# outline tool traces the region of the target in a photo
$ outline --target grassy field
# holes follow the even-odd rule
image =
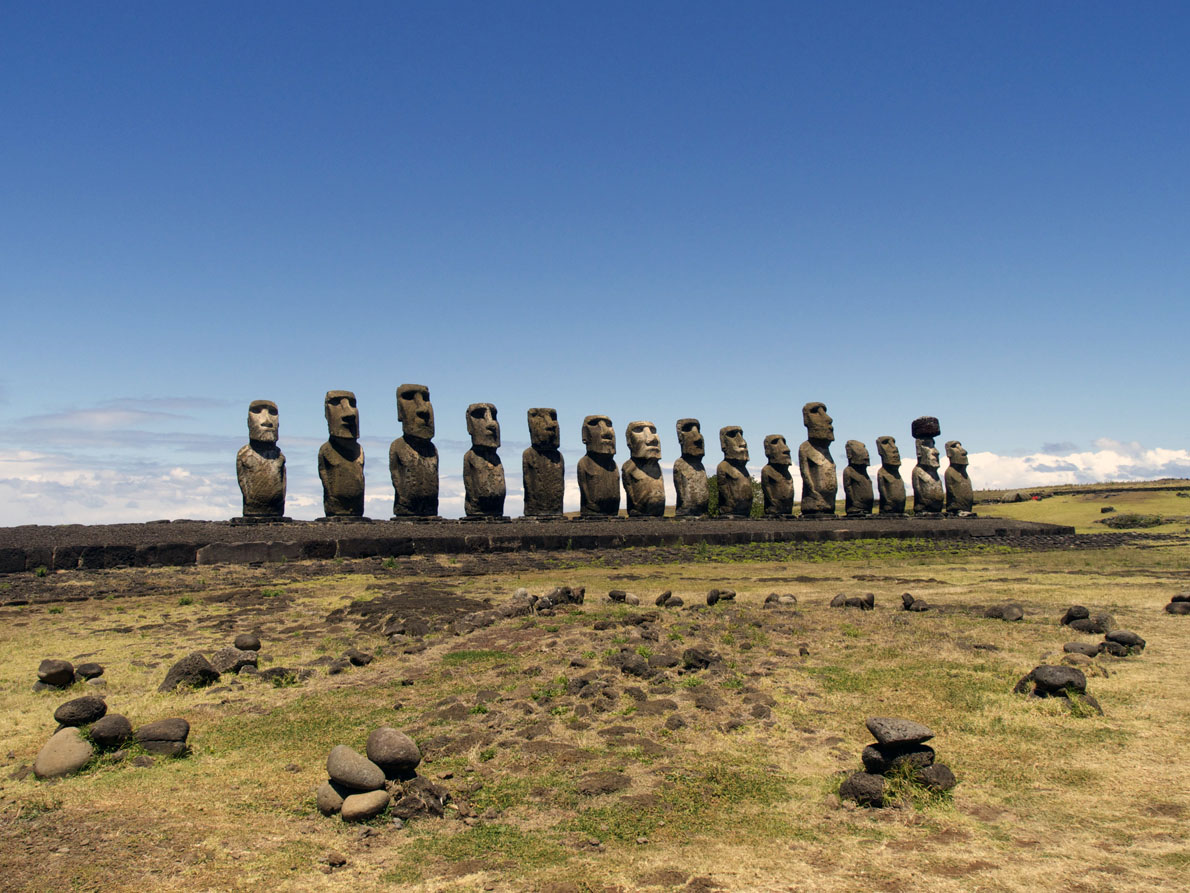
[[[1097,550],[1029,552],[997,548],[917,552],[910,543],[827,544],[816,550],[692,548],[677,562],[641,561],[626,567],[564,566],[524,573],[478,574],[409,578],[377,561],[373,569],[311,577],[291,567],[154,570],[154,595],[0,609],[0,708],[6,720],[0,767],[0,877],[5,890],[545,890],[1035,891],[1178,890],[1190,889],[1190,789],[1185,782],[1190,703],[1185,670],[1190,620],[1161,612],[1173,593],[1190,589],[1190,538]],[[191,721],[193,755],[141,768],[103,758],[78,775],[53,783],[20,776],[52,731],[55,706],[80,694],[30,691],[43,656],[104,663],[109,707],[139,723],[176,715]],[[385,723],[406,730],[423,746],[422,773],[453,793],[448,815],[396,828],[384,817],[363,828],[319,816],[312,800],[331,747],[344,742],[362,751],[368,731]],[[952,797],[880,810],[850,809],[833,793],[870,739],[863,722],[870,715],[904,716],[930,725],[938,755],[961,779]],[[1072,641],[1097,641],[1059,626],[1058,619],[1073,602],[1107,612],[1149,641],[1143,654],[1123,659],[1097,658],[1086,674],[1105,715],[1077,717],[1055,702],[1013,695],[1015,680]],[[196,691],[157,693],[168,665],[192,650],[212,651],[251,629],[264,640],[262,666],[304,666],[354,645],[378,656],[367,666],[278,687],[247,678]],[[555,615],[512,619],[462,636],[436,630],[414,654],[369,627],[369,605],[399,614],[404,603],[441,616],[507,601],[519,586],[540,594],[554,585],[586,586],[586,604]],[[696,645],[722,656],[719,668],[643,680],[624,675],[607,660],[625,647],[647,657]],[[1071,496],[980,511],[1041,521],[1085,508]],[[1012,600],[1026,609],[1018,624],[983,618],[980,606]],[[832,595],[876,593],[873,612],[828,608]],[[796,610],[765,610],[762,601],[770,591],[796,594]],[[685,609],[654,609],[652,598],[667,588],[687,601]],[[937,607],[920,615],[898,610],[905,590]],[[617,791],[585,793],[596,772],[611,773]],[[608,602],[613,587],[641,596],[640,609]],[[711,587],[736,589],[736,601],[704,605]],[[594,698],[574,689],[583,675],[604,689]],[[331,851],[346,857],[341,868],[324,864]]]
[[[1114,515],[1133,514],[1160,516],[1165,523],[1144,529],[1149,532],[1183,534],[1190,530],[1190,498],[1178,496],[1178,492],[1190,492],[1190,486],[1184,491],[1165,491],[1123,490],[1109,494],[1093,493],[1066,493],[1035,501],[977,506],[979,514],[1029,521],[1041,521],[1071,525],[1080,533],[1101,533],[1111,530],[1102,522]],[[1111,507],[1115,512],[1103,513],[1104,507]]]

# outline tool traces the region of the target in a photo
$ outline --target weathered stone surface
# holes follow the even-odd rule
[[[439,489],[439,458],[437,449],[432,442],[435,431],[434,413],[428,387],[418,384],[401,384],[396,391],[398,418],[402,426],[403,436],[390,443],[389,458],[390,477],[394,488],[394,517],[435,517],[438,513]]]
[[[135,739],[148,752],[160,755],[173,756],[180,756],[187,752],[187,740],[190,729],[189,723],[183,718],[170,718],[146,724],[138,728],[135,733]]]
[[[258,663],[258,656],[255,650],[242,650],[232,646],[228,646],[215,652],[210,659],[211,666],[220,674],[231,672],[236,674],[242,667],[250,665],[255,667]]]
[[[1090,616],[1073,620],[1068,625],[1071,629],[1088,634],[1105,634],[1114,628],[1115,624],[1114,618],[1109,613],[1100,612]]]
[[[685,668],[689,670],[704,670],[714,664],[722,661],[721,655],[709,649],[697,647],[691,647],[683,651],[682,662]]]
[[[793,480],[790,469],[792,463],[791,452],[785,437],[778,434],[771,434],[764,437],[764,449],[767,462],[761,473],[761,486],[765,517],[786,517],[792,514],[795,496]]]
[[[104,750],[117,748],[123,745],[132,735],[132,727],[128,718],[121,714],[109,713],[97,720],[90,726],[89,733],[94,744]]]
[[[1083,672],[1073,667],[1046,665],[1040,665],[1031,672],[1030,676],[1035,686],[1035,692],[1041,696],[1060,694],[1069,691],[1083,693],[1086,689],[1086,678]]]
[[[962,512],[972,512],[974,508],[974,491],[968,475],[968,453],[959,441],[948,441],[945,445],[949,466],[944,474],[945,492],[945,512],[955,514]]]
[[[327,772],[330,779],[357,791],[372,791],[383,788],[385,780],[384,771],[371,760],[346,745],[338,745],[331,750],[327,760]]]
[[[911,423],[911,434],[914,439],[932,439],[940,435],[941,432],[939,420],[935,417],[924,416],[916,419]]]
[[[885,774],[902,766],[906,766],[916,769],[927,767],[934,762],[935,753],[932,747],[922,744],[902,744],[888,745],[876,744],[867,746],[860,755],[866,771],[872,774]]]
[[[249,633],[244,633],[236,636],[234,640],[234,648],[238,650],[249,651],[259,651],[261,647],[261,641],[257,635]]]
[[[344,800],[357,792],[332,780],[328,780],[319,786],[315,792],[316,806],[321,814],[328,816],[338,814],[341,810]]]
[[[720,429],[720,442],[724,457],[717,467],[716,475],[718,495],[719,517],[749,518],[754,497],[751,479],[746,467],[749,456],[748,447],[740,426],[726,426]]]
[[[1007,603],[1005,604],[989,606],[984,612],[984,616],[990,619],[999,619],[1011,622],[1020,621],[1024,616],[1023,606],[1015,603]]]
[[[364,454],[359,442],[359,420],[355,395],[351,391],[333,390],[325,393],[324,412],[328,426],[328,440],[318,451],[318,472],[322,484],[324,513],[328,517],[362,517],[364,510]]]
[[[840,799],[853,801],[862,806],[879,807],[883,805],[885,782],[883,776],[870,774],[866,772],[856,772],[844,781],[839,790]]]
[[[957,783],[957,779],[950,768],[946,764],[937,762],[916,771],[914,775],[915,781],[933,791],[942,792],[953,789]]]
[[[870,461],[868,450],[862,442],[855,440],[848,440],[845,447],[848,464],[843,473],[843,486],[845,498],[845,513],[849,516],[862,516],[871,514],[874,506],[873,486],[868,473]]]
[[[38,670],[38,680],[48,686],[63,688],[72,684],[75,680],[75,671],[73,665],[68,661],[57,659],[46,659],[41,661]]]
[[[577,476],[580,493],[580,514],[584,516],[604,516],[613,517],[618,515],[620,506],[620,485],[617,466],[613,458],[615,454],[615,430],[609,417],[600,415],[590,415],[584,418],[582,429],[582,441],[586,448],[586,454],[578,461]]]
[[[506,490],[506,484],[503,466],[497,451],[501,443],[500,431],[496,407],[490,403],[476,403],[468,406],[466,414],[467,428],[473,446],[464,456],[463,476],[465,491],[465,514],[469,517],[503,518]]]
[[[68,701],[59,706],[54,714],[54,719],[63,726],[81,727],[94,722],[104,716],[107,711],[107,706],[103,699],[98,697],[89,695]]]
[[[242,495],[244,517],[283,517],[285,508],[286,484],[285,458],[277,445],[279,433],[279,416],[276,404],[268,400],[254,400],[249,404],[248,419],[249,443],[238,450],[236,463],[237,479]]]
[[[1089,618],[1090,614],[1089,611],[1085,606],[1079,605],[1071,605],[1060,620],[1061,625],[1068,625],[1077,620]]]
[[[877,482],[879,497],[880,514],[904,514],[907,500],[906,488],[900,474],[901,458],[893,436],[882,436],[877,438],[877,446],[881,461],[881,467],[877,474]]]
[[[172,691],[180,685],[187,685],[193,687],[202,687],[210,684],[219,679],[220,674],[201,653],[194,652],[180,660],[171,667],[158,690],[162,692]]]
[[[707,514],[709,495],[709,482],[702,460],[705,455],[705,441],[701,431],[699,419],[685,418],[677,420],[676,427],[682,456],[673,465],[673,479],[676,495],[676,516],[702,516]]]
[[[366,821],[380,815],[390,805],[391,799],[389,793],[385,790],[375,790],[370,792],[350,794],[344,798],[340,808],[340,816],[344,822],[357,822]]]
[[[626,441],[631,457],[622,464],[621,472],[628,515],[632,517],[644,516],[663,517],[665,507],[665,489],[659,462],[661,455],[660,442],[655,425],[649,421],[635,421],[629,423],[626,430]]]
[[[88,680],[101,677],[105,671],[103,666],[96,662],[88,662],[79,665],[75,669],[75,673],[78,677]]]
[[[930,514],[942,512],[944,507],[944,488],[938,474],[939,462],[939,454],[931,439],[918,439],[917,444],[917,463],[911,475],[914,497],[914,514]]]
[[[1172,601],[1164,607],[1165,612],[1174,615],[1190,615],[1190,602],[1184,601]]]
[[[1098,647],[1093,644],[1074,642],[1064,643],[1063,650],[1066,653],[1070,653],[1084,655],[1090,657],[1096,656],[1099,652]]]
[[[390,727],[382,727],[373,731],[367,740],[366,749],[367,758],[381,768],[388,777],[407,777],[414,771],[421,761],[421,752],[415,741],[403,732]]]
[[[524,515],[528,517],[555,516],[563,513],[565,465],[560,449],[560,432],[556,410],[552,408],[529,408],[527,415],[531,444],[522,454],[523,485],[524,491]]]
[[[1126,630],[1121,630],[1117,629],[1106,633],[1105,636],[1106,641],[1118,643],[1133,651],[1143,651],[1146,645],[1145,639],[1134,632]]]
[[[805,516],[833,515],[835,511],[838,483],[835,464],[828,447],[834,439],[833,420],[827,413],[826,404],[819,402],[809,402],[803,408],[803,422],[807,430],[807,439],[799,448],[799,465],[802,483],[801,514]]]
[[[881,745],[912,745],[922,743],[934,737],[934,733],[926,726],[917,722],[901,718],[879,717],[869,717],[865,722],[868,729]]]
[[[93,746],[83,738],[77,727],[67,727],[54,734],[38,753],[33,765],[34,774],[40,778],[53,778],[65,776],[78,771],[85,766],[94,754]]]

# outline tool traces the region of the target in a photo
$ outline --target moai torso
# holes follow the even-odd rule
[[[705,453],[704,439],[697,419],[688,418],[679,420],[676,425],[682,455],[675,462],[673,468],[673,480],[676,496],[675,516],[686,517],[707,515],[709,496],[709,482],[702,460]]]
[[[318,455],[318,470],[323,489],[324,514],[328,517],[362,517],[364,510],[364,453],[358,441],[359,427],[355,396],[351,391],[328,391],[325,400],[325,413],[328,424],[328,441],[321,446]]]
[[[952,441],[945,444],[949,465],[944,475],[945,489],[945,509],[948,513],[957,514],[961,512],[968,513],[974,511],[974,493],[968,474],[968,465],[967,452],[960,442]]]
[[[761,485],[765,517],[783,517],[792,515],[794,499],[794,485],[790,470],[791,462],[790,449],[783,435],[770,435],[765,438],[765,453],[768,461],[761,473]]]
[[[725,457],[717,466],[716,475],[719,513],[721,517],[745,518],[750,516],[754,496],[751,478],[745,465],[749,457],[748,448],[741,429],[737,426],[726,426],[720,430],[720,441]]]
[[[626,499],[626,507],[629,517],[651,516],[658,517],[664,516],[665,502],[665,490],[659,463],[660,455],[660,444],[655,425],[647,421],[630,422],[626,430],[626,440],[631,457],[622,464],[621,473]]]
[[[911,432],[915,439],[917,454],[917,463],[911,475],[914,497],[914,514],[931,514],[943,512],[944,489],[938,473],[939,463],[939,454],[933,439],[940,434],[940,427],[936,417],[921,417],[912,421]]]
[[[404,384],[397,388],[398,415],[403,428],[403,436],[391,442],[389,454],[390,475],[395,494],[393,512],[394,517],[435,517],[438,513],[439,489],[439,454],[431,439],[435,433],[433,409],[429,399],[429,390],[424,385]]]
[[[882,464],[877,474],[877,484],[879,495],[880,514],[904,514],[907,500],[905,484],[900,474],[901,459],[894,438],[890,436],[881,436],[876,440]]]
[[[588,452],[577,462],[577,476],[580,493],[580,514],[584,516],[597,516],[614,517],[618,515],[620,506],[620,483],[617,464],[614,460],[615,448],[615,433],[609,418],[605,416],[589,416],[584,419],[582,436]]]
[[[524,501],[524,516],[535,517],[561,515],[563,511],[565,463],[558,448],[560,441],[556,411],[551,408],[533,408],[528,410],[528,422],[532,445],[523,451],[522,458]]]
[[[869,457],[866,447],[859,441],[848,441],[846,445],[848,464],[843,473],[843,485],[845,497],[845,513],[850,516],[861,516],[871,514],[874,502],[872,482],[868,474]]]
[[[504,502],[506,495],[506,484],[503,466],[497,451],[500,444],[500,432],[495,405],[488,403],[471,404],[467,411],[468,428],[472,441],[472,448],[465,454],[463,472],[465,492],[465,514],[469,517],[503,517]]]
[[[236,465],[238,482],[243,498],[243,517],[283,517],[285,507],[286,485],[285,457],[277,445],[279,429],[277,406],[272,401],[258,400],[250,403],[248,419],[249,443],[238,450]]]
[[[803,420],[807,428],[808,438],[799,448],[799,466],[802,482],[801,514],[805,516],[834,515],[838,484],[835,464],[828,448],[834,438],[833,421],[827,413],[825,404],[818,402],[810,402],[803,407]]]

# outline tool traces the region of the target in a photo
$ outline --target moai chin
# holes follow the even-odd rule
[[[468,406],[466,413],[467,429],[472,441],[472,448],[465,454],[463,472],[465,492],[465,515],[469,518],[503,518],[503,511],[506,494],[506,483],[503,467],[497,451],[501,442],[496,407],[490,403],[476,403]]]
[[[684,418],[677,421],[676,428],[681,454],[673,465],[673,479],[676,495],[675,516],[682,517],[706,516],[708,510],[709,494],[709,481],[702,461],[705,454],[705,443],[698,419]]]
[[[959,441],[949,441],[944,445],[949,465],[944,475],[945,491],[945,511],[951,514],[968,514],[974,511],[974,493],[968,474],[968,460],[967,451]]]
[[[866,516],[872,514],[874,501],[873,487],[868,472],[870,461],[868,450],[862,442],[854,440],[848,440],[845,447],[848,464],[843,473],[843,486],[845,497],[845,513],[849,516]]]
[[[398,418],[402,426],[403,436],[391,442],[389,454],[390,474],[395,493],[393,513],[395,519],[415,517],[436,517],[438,513],[439,489],[438,450],[431,441],[435,433],[434,414],[428,387],[418,384],[402,384],[396,390]]]
[[[609,417],[602,415],[590,415],[585,417],[582,426],[582,439],[587,451],[577,464],[577,475],[580,493],[580,515],[590,517],[618,517],[620,505],[620,484],[617,465],[613,459],[616,449],[614,428]]]
[[[746,518],[750,516],[754,496],[751,479],[746,467],[749,456],[748,446],[740,426],[726,426],[720,429],[720,444],[725,458],[717,465],[716,476],[718,493],[719,517]]]
[[[323,488],[324,513],[327,518],[364,517],[364,454],[359,442],[359,417],[354,393],[346,390],[327,391],[324,400],[324,413],[328,426],[328,441],[321,446],[318,455],[318,469]]]
[[[243,498],[243,517],[248,518],[280,518],[284,516],[286,489],[285,457],[277,445],[279,434],[279,413],[275,402],[267,400],[255,400],[250,403],[247,418],[249,442],[238,451],[236,465],[238,482]]]
[[[834,515],[838,485],[835,465],[828,446],[834,441],[833,420],[827,413],[826,404],[819,402],[809,402],[803,408],[803,422],[807,430],[807,440],[799,447],[799,462],[802,484],[801,515],[807,517]]]
[[[904,515],[907,498],[905,484],[900,474],[901,458],[894,437],[890,436],[877,437],[877,446],[881,461],[881,467],[877,474],[877,482],[879,497],[880,515]]]
[[[556,409],[550,408],[529,408],[527,417],[531,446],[524,450],[522,457],[524,500],[524,516],[529,517],[542,517],[561,516],[563,512],[565,462],[560,452],[560,435]]]
[[[622,464],[621,471],[628,515],[632,517],[648,516],[663,517],[665,507],[665,491],[659,461],[661,456],[660,441],[655,425],[649,421],[635,421],[629,423],[626,429],[626,441],[631,457]]]
[[[761,473],[761,484],[765,517],[787,517],[792,515],[794,499],[794,485],[790,470],[792,461],[790,448],[784,435],[773,434],[764,437],[764,449],[767,462]]]

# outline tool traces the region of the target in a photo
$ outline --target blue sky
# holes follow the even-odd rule
[[[459,483],[467,403],[489,401],[500,407],[510,494],[516,497],[528,406],[557,406],[572,478],[582,416],[657,422],[666,462],[676,457],[675,419],[695,415],[711,435],[724,424],[743,425],[759,472],[765,433],[802,440],[801,405],[826,401],[840,441],[892,434],[910,447],[909,421],[927,413],[970,449],[975,483],[1029,484],[1041,466],[1087,477],[1190,475],[1186,343],[1190,325],[1190,8],[1181,3],[434,3],[0,3],[0,290],[6,334],[0,376],[0,524],[228,515],[238,510],[233,463],[251,398],[279,403],[294,516],[319,515],[314,455],[325,434],[321,395],[333,387],[357,392],[368,468],[369,515],[388,516],[387,443],[399,434],[393,390],[401,381],[429,384],[437,414],[445,493]]]

